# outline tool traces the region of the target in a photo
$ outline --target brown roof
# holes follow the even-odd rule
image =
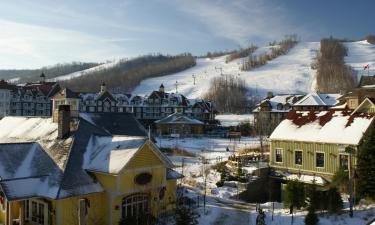
[[[16,85],[11,84],[3,80],[0,80],[0,89],[1,89],[15,90],[16,89]]]

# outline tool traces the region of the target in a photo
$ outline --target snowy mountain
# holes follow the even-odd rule
[[[134,89],[133,93],[142,95],[147,94],[156,89],[163,83],[167,91],[175,92],[177,80],[177,88],[178,92],[183,94],[190,98],[197,98],[202,97],[209,88],[211,79],[215,77],[221,76],[221,68],[223,74],[229,74],[238,76],[245,80],[247,84],[252,90],[253,93],[258,92],[258,94],[263,95],[268,91],[272,91],[276,93],[295,93],[308,92],[314,89],[315,83],[315,77],[316,71],[312,70],[310,66],[320,46],[319,42],[303,42],[296,45],[287,55],[281,56],[269,62],[265,65],[251,71],[240,71],[239,66],[242,59],[235,60],[226,64],[225,60],[226,56],[219,57],[214,59],[202,58],[197,59],[197,66],[181,72],[165,76],[143,80],[140,85]],[[261,47],[253,54],[261,54],[269,51],[270,47]],[[196,78],[196,83],[194,86],[193,74]]]
[[[245,80],[253,95],[254,93],[264,96],[268,90],[278,94],[287,93],[307,93],[315,90],[316,70],[311,69],[311,64],[316,56],[317,51],[319,51],[320,46],[320,42],[301,42],[291,49],[289,53],[270,61],[265,65],[251,71],[239,71],[240,64],[243,59],[238,59],[228,63],[225,62],[226,56],[211,59],[207,58],[198,58],[196,66],[181,72],[144,80],[133,90],[133,94],[145,95],[158,88],[162,82],[168,92],[176,92],[176,80],[177,82],[177,91],[185,95],[190,98],[198,98],[203,96],[210,86],[210,81],[212,78],[227,74],[238,76]],[[367,41],[345,42],[348,49],[348,56],[344,58],[346,63],[358,71],[358,76],[367,75],[367,71],[363,71],[363,66],[369,64],[370,66],[370,74],[375,73],[375,45],[371,45]],[[114,61],[84,70],[50,79],[52,81],[59,81],[66,80],[88,75],[93,72],[108,69],[117,65],[119,61]],[[259,55],[270,52],[271,47],[269,46],[259,48],[252,54]],[[195,76],[195,86],[193,76]]]

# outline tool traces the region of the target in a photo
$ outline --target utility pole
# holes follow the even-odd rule
[[[175,83],[176,93],[178,93],[178,83],[177,79]]]
[[[192,76],[194,81],[193,82],[194,86],[196,83],[195,84],[196,77],[194,73]]]

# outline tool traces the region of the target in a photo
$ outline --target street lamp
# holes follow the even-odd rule
[[[349,203],[350,211],[349,213],[350,217],[353,217],[353,205],[354,201],[353,196],[353,180],[352,161],[352,155],[355,154],[355,149],[352,147],[348,145],[342,145],[344,146],[339,146],[338,152],[341,153],[347,153],[349,154],[348,165],[349,186]]]

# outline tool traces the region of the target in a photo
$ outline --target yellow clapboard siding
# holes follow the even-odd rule
[[[304,142],[284,141],[276,140],[272,140],[270,146],[270,165],[277,168],[286,169],[296,171],[306,172],[332,176],[339,168],[339,155],[342,154],[338,152],[339,146],[338,144],[320,143]],[[324,167],[322,168],[316,167],[316,152],[324,152]],[[302,150],[302,165],[295,165],[295,150]],[[276,149],[279,148],[283,150],[283,163],[276,162]]]

